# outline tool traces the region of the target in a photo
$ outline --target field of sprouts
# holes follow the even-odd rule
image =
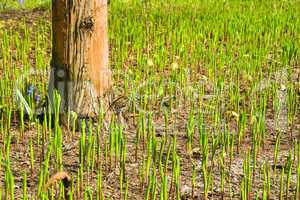
[[[68,112],[67,126],[59,124],[59,95],[55,99],[55,109],[51,112],[47,104],[47,92],[51,55],[51,4],[32,0],[22,4],[8,0],[5,6],[0,2],[0,178],[0,199],[6,200],[53,199],[95,199],[99,200],[118,199],[130,200],[205,199],[300,199],[300,2],[296,0],[287,1],[259,0],[246,1],[154,0],[110,0],[109,9],[110,64],[113,73],[114,85],[109,95],[110,103],[108,110],[102,109],[97,120],[76,120],[76,113]]]

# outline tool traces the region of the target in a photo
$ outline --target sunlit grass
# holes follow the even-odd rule
[[[17,10],[32,9],[37,8],[50,9],[51,7],[51,1],[49,0],[2,0],[0,3],[0,11],[13,10]]]
[[[300,55],[300,6],[297,1],[210,1],[182,0],[162,1],[116,0],[109,3],[110,65],[113,71],[114,84],[111,117],[107,119],[107,112],[102,109],[96,122],[82,119],[75,113],[69,111],[66,128],[59,123],[59,116],[61,97],[56,94],[53,107],[47,107],[47,90],[51,56],[51,23],[42,17],[33,24],[25,20],[11,22],[2,20],[0,34],[0,145],[0,193],[11,199],[20,198],[26,200],[31,196],[37,199],[132,199],[136,197],[142,199],[182,199],[187,190],[190,197],[205,199],[233,198],[244,199],[298,199],[300,189],[300,147],[299,143],[300,87],[299,63]],[[63,182],[46,187],[47,183],[52,174],[58,171],[70,171],[72,178],[67,188]],[[26,1],[23,8],[33,8],[40,5],[41,1]],[[7,4],[7,8],[21,8],[19,4]],[[21,169],[17,165],[25,162],[27,167]],[[22,155],[20,162],[13,154]],[[70,156],[69,149],[73,149]]]

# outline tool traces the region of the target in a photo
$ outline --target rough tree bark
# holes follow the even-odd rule
[[[49,95],[51,100],[54,89],[58,90],[61,96],[61,112],[69,110],[76,112],[79,116],[92,117],[98,114],[99,101],[111,86],[111,72],[108,65],[108,46],[107,23],[107,0],[52,0],[52,22],[53,34],[52,67],[49,84]]]

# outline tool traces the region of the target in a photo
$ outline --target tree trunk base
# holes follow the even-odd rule
[[[87,118],[97,118],[99,114],[100,102],[102,101],[104,111],[108,105],[108,100],[106,100],[106,94],[112,85],[111,76],[111,72],[109,68],[108,55],[107,11],[107,0],[82,0],[78,1],[72,0],[52,0],[52,6],[53,10],[52,15],[53,36],[52,61],[52,67],[50,75],[49,88],[48,87],[50,102],[52,108],[56,107],[53,93],[56,89],[61,97],[60,113],[63,121],[67,112],[70,111],[77,113],[78,117]]]

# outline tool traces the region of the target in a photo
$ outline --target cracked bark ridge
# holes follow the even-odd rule
[[[98,114],[99,98],[102,98],[109,89],[112,83],[108,60],[108,53],[107,12],[107,0],[52,0],[52,23],[53,33],[52,66],[49,84],[49,96],[51,101],[54,88],[58,90],[62,98],[61,111],[71,110],[82,116],[88,116],[92,117]]]

